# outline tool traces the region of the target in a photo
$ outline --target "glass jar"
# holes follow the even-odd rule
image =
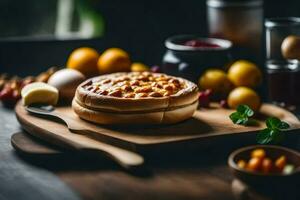
[[[165,42],[165,45],[167,49],[163,57],[162,64],[162,68],[163,72],[171,75],[185,78],[197,83],[199,78],[203,71],[209,68],[222,68],[231,61],[230,54],[230,50],[232,45],[230,41],[221,39],[209,38],[203,38],[191,35],[179,35],[168,38]],[[193,46],[184,45],[184,43],[188,41],[200,41],[208,46],[193,47]]]
[[[247,0],[249,1],[241,0],[207,0],[207,13],[209,36],[213,37],[226,39],[232,41],[234,49],[233,56],[240,59],[240,58],[249,59],[255,61],[261,61],[261,54],[263,26],[263,0]]]
[[[281,45],[283,41],[287,36],[292,35],[300,35],[300,18],[294,17],[288,17],[286,18],[272,18],[266,19],[265,23],[266,51],[266,59],[269,60],[285,60],[282,55],[281,50]]]
[[[287,36],[292,35],[300,35],[300,18],[288,17],[290,18],[270,18],[265,21],[266,43],[266,75],[268,87],[269,100],[274,103],[288,107],[300,106],[300,96],[297,94],[300,90],[300,66],[298,60],[286,60],[283,56],[281,52],[281,45],[283,41]]]

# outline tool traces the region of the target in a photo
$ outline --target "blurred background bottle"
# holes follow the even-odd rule
[[[263,56],[261,51],[263,42],[263,0],[206,0],[207,8],[208,30],[210,37],[223,38],[232,41],[233,45],[233,54],[234,58],[251,60],[257,63],[262,63]]]
[[[45,0],[41,3],[40,1],[36,0],[19,1],[13,0],[1,0],[0,5],[0,29],[2,30],[0,33],[0,38],[4,39],[20,37],[30,37],[49,38],[57,37],[63,39],[68,39],[77,37],[82,38],[101,37],[104,32],[104,21],[100,12],[94,8],[98,1],[86,0]]]

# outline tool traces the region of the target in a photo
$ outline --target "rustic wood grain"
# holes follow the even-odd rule
[[[74,155],[70,161],[70,157],[61,159],[57,159],[51,164],[49,159],[43,166],[47,168],[55,173],[64,181],[79,193],[83,199],[225,199],[234,199],[233,195],[231,191],[231,182],[233,178],[227,167],[226,160],[229,152],[224,146],[229,146],[237,139],[240,145],[245,145],[245,141],[241,140],[237,137],[230,137],[234,134],[224,133],[225,137],[218,137],[218,134],[203,138],[203,142],[207,144],[209,148],[196,150],[190,152],[188,146],[191,140],[186,140],[189,143],[180,143],[176,144],[177,152],[169,151],[165,151],[171,142],[167,139],[170,135],[175,133],[176,141],[179,137],[185,141],[185,137],[179,133],[185,130],[185,125],[178,124],[173,127],[167,126],[158,131],[159,134],[165,133],[168,135],[159,140],[164,141],[162,146],[147,144],[146,146],[151,149],[152,155],[147,154],[146,160],[148,164],[147,169],[145,174],[131,174],[121,170],[111,163],[107,162],[101,157],[87,159],[83,157],[76,159]],[[30,115],[21,107],[17,107],[17,116],[20,120],[20,110],[25,117],[27,125],[27,130],[33,132],[38,136],[48,127],[50,133],[62,134],[62,136],[77,135],[79,140],[86,135],[78,135],[70,132],[64,124]],[[139,142],[147,140],[142,137],[151,138],[157,138],[156,131],[157,127],[144,127],[145,132],[142,134],[143,127],[138,127],[138,129],[129,128],[101,127],[101,130],[107,130],[111,133],[115,133],[115,137],[140,138]],[[242,127],[234,125],[228,128],[223,122],[218,122],[230,113],[218,113],[216,117],[202,109],[200,115],[211,121],[217,122],[217,131],[223,126],[231,130],[241,131]],[[273,116],[275,114],[291,124],[294,128],[298,127],[298,121],[293,115],[281,109],[270,111]],[[192,132],[189,136],[197,133],[203,131],[202,126],[193,126]],[[141,133],[135,137],[121,131],[130,129],[133,133]],[[216,138],[220,140],[223,146],[214,144],[212,141]],[[131,144],[140,145],[146,145],[138,142]],[[190,122],[185,122],[194,125],[195,119]],[[238,136],[244,136],[244,134],[234,133]],[[210,112],[220,112],[217,110],[211,110]],[[203,130],[211,130],[211,125],[208,128]],[[269,111],[270,107],[264,107]],[[218,151],[214,154],[210,151]],[[24,127],[24,122],[20,121]],[[78,119],[81,122],[88,123]],[[60,163],[58,167],[56,163]]]
[[[56,146],[51,146],[50,144],[43,141],[42,140],[38,140],[27,134],[25,135],[24,133],[20,132],[16,133],[11,136],[11,143],[12,145],[17,151],[27,155],[35,156],[36,155],[40,155],[49,157],[49,156],[61,154],[64,153]]]
[[[194,143],[198,144],[202,141],[206,141],[213,138],[221,138],[229,136],[244,135],[250,134],[265,127],[264,122],[265,115],[278,117],[291,125],[292,129],[300,128],[300,122],[293,114],[281,108],[268,104],[263,104],[256,126],[248,126],[246,127],[232,124],[228,116],[234,111],[227,109],[220,109],[215,106],[209,109],[197,110],[193,118],[177,124],[165,126],[136,126],[132,125],[124,126],[100,126],[82,120],[74,113],[70,107],[60,107],[56,108],[56,113],[66,120],[69,127],[82,130],[81,135],[71,133],[64,124],[45,118],[35,116],[28,113],[20,102],[16,107],[16,114],[18,119],[24,128],[30,133],[40,133],[37,137],[46,137],[46,139],[60,135],[60,141],[65,143],[70,139],[79,140],[78,139],[87,141],[92,144],[95,141],[87,138],[93,139],[125,148],[135,151],[139,151],[155,149],[165,146],[176,146],[178,143],[178,148],[182,147],[182,143]]]
[[[145,159],[140,155],[134,152],[92,139],[84,135],[71,133],[65,125],[41,118],[38,118],[28,114],[24,109],[24,107],[19,103],[15,109],[17,117],[23,128],[31,134],[48,142],[65,148],[73,150],[89,152],[95,154],[100,154],[105,155],[111,158],[122,166],[126,168],[134,168],[143,164]]]
[[[22,151],[22,155],[26,154],[32,164],[39,165],[52,171],[57,174],[60,178],[77,191],[79,192],[83,199],[226,199],[233,199],[233,195],[239,199],[243,200],[262,199],[282,199],[282,195],[286,195],[286,192],[282,189],[272,197],[260,193],[254,189],[236,180],[232,182],[233,178],[226,163],[227,156],[232,150],[229,144],[216,148],[205,150],[188,151],[187,149],[175,155],[168,155],[153,153],[147,157],[148,163],[148,173],[140,174],[129,174],[121,171],[103,157],[92,158],[88,159],[86,157],[67,152],[63,149],[59,149],[55,146],[44,143],[40,140],[32,137],[25,133],[13,134],[12,141],[18,147],[16,151]],[[289,190],[289,199],[297,199],[299,195],[292,194]],[[60,157],[56,156],[53,160],[53,151],[60,154]],[[296,138],[290,138],[292,141]],[[290,147],[299,147],[299,145]]]
[[[26,144],[25,146],[16,150],[24,149],[24,154],[32,154],[34,149],[34,155],[37,158],[31,157],[29,161],[33,164],[38,163],[40,166],[41,160],[39,154],[44,155],[44,166],[55,173],[66,183],[79,193],[83,199],[152,199],[218,199],[222,198],[224,200],[233,198],[231,191],[231,176],[224,160],[217,156],[216,160],[207,158],[199,154],[196,158],[180,159],[181,155],[177,157],[169,158],[162,156],[158,159],[156,154],[151,157],[152,161],[148,166],[149,172],[141,175],[137,174],[130,174],[119,169],[108,163],[105,164],[104,160],[99,157],[89,160],[81,157],[70,159],[70,154],[65,154],[65,157],[61,157],[54,160],[50,159],[53,155],[53,151],[64,154],[63,149],[57,149],[57,147],[42,143],[40,140],[33,138],[23,133],[19,133],[14,135],[13,139],[16,146]],[[60,167],[51,168],[51,165],[57,165],[58,162]],[[63,160],[69,160],[64,163]]]

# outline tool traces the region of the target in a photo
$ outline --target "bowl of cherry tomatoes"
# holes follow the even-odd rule
[[[279,146],[269,145],[257,145],[241,148],[231,153],[228,159],[228,164],[235,177],[245,183],[249,185],[263,187],[267,187],[276,188],[277,186],[282,187],[293,184],[294,185],[300,184],[300,153],[291,149]]]

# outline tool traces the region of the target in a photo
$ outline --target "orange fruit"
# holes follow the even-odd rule
[[[265,158],[266,154],[265,150],[263,149],[256,149],[251,152],[251,157],[257,157],[262,159]]]
[[[241,60],[234,62],[230,67],[228,71],[228,77],[232,83],[236,86],[244,86],[253,88],[260,84],[260,83],[262,80],[262,74],[260,70],[254,63],[244,60]]]
[[[217,93],[228,94],[232,87],[232,85],[224,71],[223,71],[219,69],[210,69],[206,71],[205,71],[203,75],[200,77],[199,82],[199,88],[203,90],[210,89],[214,92],[212,93]]]
[[[136,63],[132,63],[131,67],[131,71],[134,72],[151,71],[150,70],[150,68],[144,64],[142,63],[134,62]]]
[[[243,105],[248,105],[249,107],[255,111],[259,111],[258,110],[261,104],[260,98],[257,93],[253,90],[249,88],[245,87],[237,87],[229,93],[227,101],[230,108],[235,109],[240,105],[245,104]]]
[[[271,159],[269,158],[264,158],[262,162],[262,171],[265,173],[270,173],[272,171],[273,167],[273,163]]]
[[[245,169],[247,165],[247,162],[244,160],[239,160],[237,163],[238,167],[242,169]]]
[[[131,69],[131,62],[128,53],[123,50],[119,48],[110,48],[103,52],[104,53],[100,56],[97,65],[98,63],[98,69],[100,73],[104,74],[117,72],[130,71]]]
[[[67,62],[67,68],[69,68],[74,69],[79,71],[85,75],[89,77],[90,76],[94,76],[98,74],[97,63],[99,56],[98,52],[94,49],[87,47],[80,47],[82,48],[75,49],[70,55]]]
[[[247,168],[248,170],[253,171],[259,171],[261,167],[262,161],[260,158],[254,157],[255,158],[251,158],[248,163]]]
[[[275,167],[281,172],[285,166],[287,161],[286,157],[283,155],[284,156],[280,156],[275,162]]]

